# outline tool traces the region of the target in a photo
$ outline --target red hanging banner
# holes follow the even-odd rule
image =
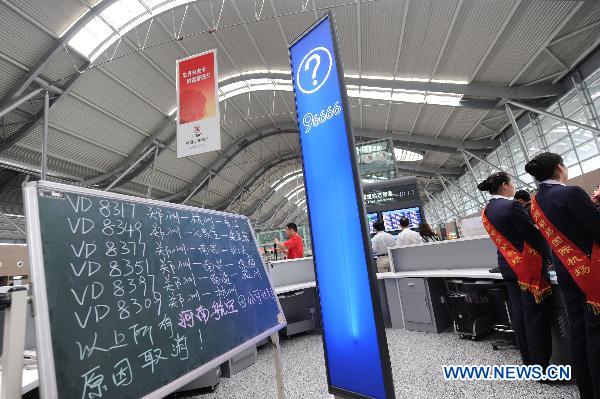
[[[221,150],[220,129],[220,121],[218,101],[218,72],[216,58],[216,49],[207,52],[177,61],[177,157],[179,158],[217,150]]]

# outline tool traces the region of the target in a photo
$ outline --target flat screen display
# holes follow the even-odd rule
[[[367,216],[369,227],[370,233],[374,233],[376,232],[373,226],[373,224],[379,220],[378,214],[376,213],[368,213]]]
[[[394,231],[401,230],[400,221],[400,217],[405,217],[409,219],[410,223],[409,228],[418,228],[421,222],[421,213],[419,207],[409,208],[386,211],[382,212],[383,220],[385,228],[385,231]]]

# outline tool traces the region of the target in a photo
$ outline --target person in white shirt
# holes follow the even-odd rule
[[[398,235],[396,239],[397,245],[401,246],[417,244],[421,244],[424,242],[422,238],[418,232],[412,231],[409,227],[410,223],[409,219],[405,217],[400,217],[400,226],[402,227],[402,231]]]
[[[388,272],[390,271],[390,261],[388,255],[388,248],[397,245],[394,236],[384,231],[385,229],[383,221],[378,221],[373,224],[373,227],[377,232],[372,239],[372,246],[373,254],[377,256],[377,267],[379,273]]]

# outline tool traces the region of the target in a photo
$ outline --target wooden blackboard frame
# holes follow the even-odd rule
[[[35,326],[38,346],[38,364],[40,376],[40,389],[41,397],[45,399],[59,398],[57,386],[49,314],[49,307],[46,292],[46,282],[42,244],[38,197],[39,190],[51,190],[82,195],[88,195],[141,204],[167,207],[178,210],[193,211],[200,210],[204,213],[238,218],[247,221],[258,252],[259,248],[255,232],[246,216],[154,200],[63,184],[45,181],[29,182],[23,186],[23,195],[27,227],[28,248],[30,261]],[[162,398],[191,382],[205,373],[225,362],[231,358],[281,330],[287,325],[279,300],[276,295],[275,299],[279,310],[278,324],[262,333],[203,365],[181,376],[162,387],[147,394],[144,399]],[[262,257],[261,262],[272,288],[273,286],[270,275]]]

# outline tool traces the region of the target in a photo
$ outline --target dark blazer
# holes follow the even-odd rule
[[[552,258],[552,251],[542,235],[534,224],[527,211],[518,201],[503,199],[491,199],[486,208],[486,215],[491,224],[521,252],[524,247],[524,241],[527,241],[534,249],[540,253],[547,264]],[[516,280],[516,275],[500,252],[498,250],[498,265],[505,280]],[[546,275],[546,271],[542,272]]]
[[[557,185],[541,184],[536,199],[541,209],[553,225],[559,230],[577,246],[590,256],[594,241],[600,244],[600,213],[584,190],[579,187]],[[557,269],[557,275],[563,274],[564,270]],[[555,263],[560,263],[559,259],[555,257]]]

